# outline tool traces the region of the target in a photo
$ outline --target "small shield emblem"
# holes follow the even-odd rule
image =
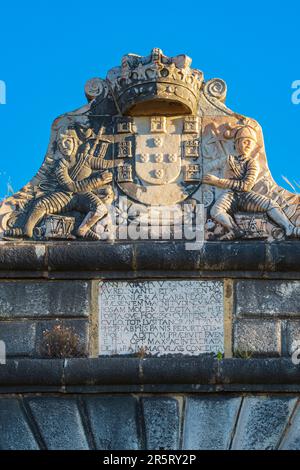
[[[171,134],[167,135],[158,136],[148,135],[136,135],[136,155],[135,162],[136,174],[141,180],[154,185],[161,185],[171,183],[177,180],[181,171],[181,144],[180,135],[176,134]]]

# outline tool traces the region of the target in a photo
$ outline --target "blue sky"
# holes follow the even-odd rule
[[[45,1],[21,1],[0,3],[0,37],[1,45],[0,68],[0,80],[5,81],[7,89],[6,105],[0,105],[0,196],[5,193],[8,178],[16,190],[28,181],[39,168],[47,148],[51,123],[58,115],[77,108],[86,102],[83,90],[86,80],[95,76],[105,77],[107,70],[113,66],[118,65],[123,54],[130,52],[147,55],[153,47],[161,47],[168,56],[184,52],[193,58],[193,66],[202,70],[207,78],[219,77],[224,79],[228,86],[227,105],[234,110],[258,120],[263,128],[269,165],[276,182],[286,186],[280,175],[300,181],[300,144],[299,139],[300,105],[292,105],[292,81],[300,80],[299,39],[300,2],[272,2],[254,0],[250,2],[226,1],[215,0],[211,2],[167,0],[92,2],[46,0]]]

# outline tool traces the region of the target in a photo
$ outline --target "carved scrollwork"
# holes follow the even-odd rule
[[[89,80],[88,80],[85,85],[85,94],[88,100],[88,101],[92,101],[95,98],[100,96],[104,100],[107,96],[109,91],[108,86],[105,80],[98,78],[93,78]]]
[[[223,102],[225,101],[227,92],[227,87],[226,82],[221,79],[217,78],[207,81],[204,87],[204,92],[217,99]]]

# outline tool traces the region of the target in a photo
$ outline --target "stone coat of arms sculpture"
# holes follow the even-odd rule
[[[34,178],[18,192],[0,205],[0,239],[26,239],[43,240],[54,239],[111,240],[116,238],[116,228],[133,224],[146,239],[149,235],[149,228],[158,228],[156,239],[164,239],[164,226],[172,227],[169,236],[176,238],[186,220],[190,221],[192,226],[202,225],[205,240],[264,239],[271,241],[286,238],[300,238],[300,211],[299,196],[279,187],[274,181],[268,169],[261,130],[257,122],[232,111],[225,106],[226,84],[222,79],[204,80],[203,72],[191,68],[191,59],[185,55],[168,58],[158,49],[153,49],[148,58],[130,54],[123,57],[121,66],[110,70],[105,80],[97,78],[88,81],[85,88],[88,104],[73,112],[62,115],[54,121],[48,150],[42,166]],[[204,209],[202,219],[196,217],[198,205]]]

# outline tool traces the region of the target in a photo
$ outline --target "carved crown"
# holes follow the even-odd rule
[[[186,114],[196,114],[200,91],[203,80],[203,75],[201,71],[194,69],[190,67],[192,59],[185,55],[179,55],[175,57],[166,57],[160,49],[156,48],[151,51],[150,56],[144,57],[133,54],[128,54],[123,57],[121,66],[111,69],[108,73],[107,78],[118,105],[122,114],[134,115],[165,114],[163,115]]]

